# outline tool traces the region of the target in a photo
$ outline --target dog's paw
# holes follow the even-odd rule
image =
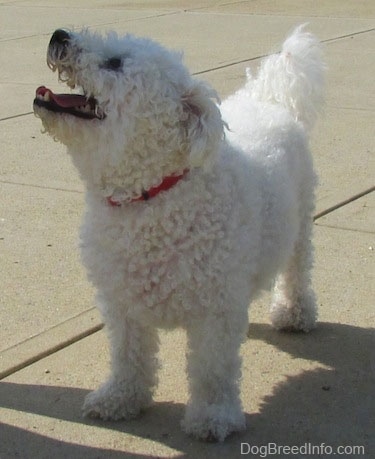
[[[272,324],[277,330],[291,332],[308,332],[317,327],[316,324],[317,313],[315,303],[315,299],[311,296],[306,296],[306,297],[298,299],[295,304],[289,305],[281,301],[274,301],[271,307],[271,320]]]
[[[221,442],[232,433],[244,430],[246,426],[245,417],[241,409],[234,409],[225,405],[208,405],[203,408],[201,407],[197,409],[190,406],[187,409],[185,417],[181,424],[183,429],[186,433],[204,441],[211,442]]]
[[[136,418],[144,408],[146,408],[151,402],[151,395],[149,394],[142,396],[132,391],[126,390],[126,386],[110,383],[106,383],[98,389],[88,394],[85,399],[82,409],[82,413],[84,417],[88,417],[93,419],[114,420],[128,420]]]

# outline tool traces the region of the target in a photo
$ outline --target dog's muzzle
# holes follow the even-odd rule
[[[83,94],[56,94],[51,90],[41,85],[36,91],[36,95],[34,101],[34,111],[41,114],[40,107],[56,114],[66,114],[85,119],[90,120],[96,119],[103,120],[106,116],[96,99],[89,94],[87,96],[85,88],[81,87]],[[64,81],[70,88],[76,88],[76,77],[75,60],[78,52],[76,47],[72,41],[72,35],[64,29],[57,29],[53,34],[48,45],[47,58],[47,63],[50,69],[54,71],[58,71],[60,81]]]

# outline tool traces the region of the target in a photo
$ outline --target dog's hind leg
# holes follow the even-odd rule
[[[312,220],[310,216],[306,216],[302,221],[298,239],[295,245],[293,253],[284,269],[277,277],[274,289],[271,310],[271,320],[273,325],[276,329],[288,331],[303,331],[307,332],[316,327],[317,311],[315,296],[311,286],[311,275],[313,247],[311,241]]]
[[[153,389],[157,383],[157,378],[156,374],[158,366],[156,355],[159,345],[157,330],[152,327],[146,327],[135,321],[124,317],[113,315],[106,316],[111,352],[111,372],[107,381],[96,390],[87,395],[83,407],[84,416],[108,420],[131,419],[135,417],[152,402]]]

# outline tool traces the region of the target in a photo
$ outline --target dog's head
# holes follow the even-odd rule
[[[113,186],[129,186],[129,177],[149,175],[149,179],[143,178],[143,182],[159,180],[161,176],[190,167],[202,166],[208,162],[216,150],[223,135],[223,124],[219,110],[214,101],[216,94],[207,84],[192,78],[182,63],[181,56],[164,48],[151,40],[127,35],[121,38],[112,32],[104,36],[84,30],[79,33],[60,29],[54,32],[50,41],[47,54],[47,65],[59,74],[59,79],[74,91],[68,94],[56,94],[44,87],[37,88],[33,111],[42,119],[45,130],[56,139],[67,145],[85,179],[104,187],[107,180],[118,181]],[[142,180],[138,180],[137,187],[143,187]],[[88,168],[92,173],[88,178]]]

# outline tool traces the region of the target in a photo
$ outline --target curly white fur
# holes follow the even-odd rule
[[[216,94],[208,85],[191,77],[178,56],[150,40],[127,36],[120,38],[112,32],[105,37],[87,31],[66,33],[65,39],[49,44],[48,63],[68,85],[95,99],[100,119],[82,119],[67,113],[52,112],[48,107],[34,106],[47,132],[66,145],[86,185],[87,191],[87,208],[81,232],[83,261],[98,292],[98,303],[110,338],[112,367],[110,378],[98,390],[88,395],[83,408],[84,414],[109,419],[132,418],[151,403],[153,390],[156,384],[158,339],[156,327],[182,327],[187,330],[189,347],[187,367],[190,385],[190,399],[183,425],[185,431],[200,438],[222,440],[229,434],[246,427],[239,394],[240,366],[239,348],[246,335],[248,306],[261,290],[276,284],[270,317],[277,329],[308,331],[316,325],[316,306],[310,283],[310,271],[312,263],[311,234],[315,180],[307,140],[307,130],[312,125],[321,102],[324,70],[318,40],[300,27],[285,42],[282,52],[265,60],[256,79],[249,77],[246,85],[222,104],[220,112],[214,101]],[[146,202],[130,202],[144,191],[161,183],[164,177],[187,170],[188,174],[173,187]],[[123,204],[115,207],[108,205],[108,196]]]

